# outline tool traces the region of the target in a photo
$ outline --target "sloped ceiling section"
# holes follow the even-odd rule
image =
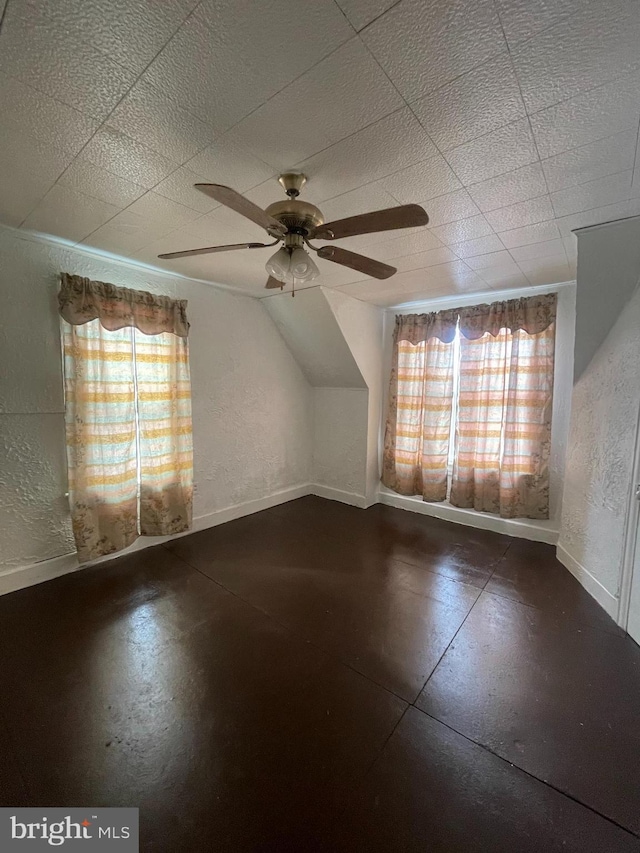
[[[629,219],[585,229],[578,231],[579,258],[577,282],[575,360],[574,376],[576,380],[580,377],[607,336],[640,282],[640,215]]]
[[[294,298],[287,293],[265,299],[264,303],[308,381],[314,387],[341,388],[367,388],[366,383],[322,287],[316,287],[297,292]]]

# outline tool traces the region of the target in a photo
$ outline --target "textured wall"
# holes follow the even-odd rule
[[[376,306],[360,301],[340,292],[320,286],[299,291],[294,299],[287,293],[265,299],[268,310],[315,391],[314,413],[313,482],[374,500],[378,485],[378,451],[382,393],[382,310]]]
[[[640,289],[624,308],[615,324],[574,387],[572,405],[571,424],[565,477],[560,546],[613,596],[618,597],[624,544],[624,526],[627,509],[637,420],[640,403]]]
[[[364,484],[357,494],[364,494],[369,502],[374,502],[378,490],[380,473],[379,462],[379,441],[383,399],[383,388],[388,379],[383,372],[383,311],[378,307],[350,297],[338,291],[325,289],[325,295],[368,388],[366,467]]]
[[[310,481],[313,404],[311,389],[261,302],[172,275],[157,275],[143,268],[90,255],[58,245],[35,241],[0,228],[0,294],[3,310],[0,344],[1,379],[0,384],[0,538],[3,544],[0,566],[6,570],[73,551],[67,502],[62,382],[56,295],[60,270],[189,300],[196,490],[194,510],[195,517]]]
[[[314,395],[315,408],[313,458],[313,482],[361,496],[365,494],[367,458],[368,420],[368,389],[334,388],[316,388]]]

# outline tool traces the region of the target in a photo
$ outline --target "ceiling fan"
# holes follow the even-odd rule
[[[313,280],[321,274],[304,245],[313,250],[319,257],[364,273],[378,279],[385,279],[396,273],[396,268],[368,257],[331,245],[315,246],[310,243],[311,239],[332,240],[369,233],[428,225],[429,217],[421,206],[414,204],[403,205],[325,223],[322,213],[315,205],[297,198],[307,179],[303,173],[287,172],[278,178],[288,198],[271,204],[264,210],[231,188],[217,184],[194,184],[197,189],[264,228],[274,241],[270,243],[247,242],[160,254],[160,259],[171,259],[233,250],[263,248],[283,244],[266,263],[265,267],[269,277],[265,286],[269,288],[283,288],[288,281],[295,289],[295,282]]]

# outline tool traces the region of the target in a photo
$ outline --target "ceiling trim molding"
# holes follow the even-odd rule
[[[413,311],[423,309],[458,307],[476,304],[485,300],[498,301],[504,299],[517,298],[524,295],[533,295],[557,292],[562,288],[577,285],[575,279],[551,284],[501,290],[489,290],[463,294],[451,295],[399,304],[387,307],[384,312],[389,314],[401,311]]]
[[[239,295],[254,299],[261,299],[261,295],[255,294],[235,286],[209,280],[200,279],[164,269],[89,246],[80,243],[76,243],[50,234],[13,227],[0,223],[0,232],[7,232],[16,238],[31,242],[42,243],[68,249],[90,257],[97,258],[128,267],[146,270],[157,275],[180,279],[209,286]]]

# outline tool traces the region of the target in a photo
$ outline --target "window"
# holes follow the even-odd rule
[[[555,294],[429,314],[397,316],[394,340],[394,358],[385,441],[383,483],[401,494],[418,495],[429,501],[449,500],[453,505],[513,517],[548,518],[549,459],[555,340]]]
[[[64,275],[60,296],[64,361],[66,429],[70,505],[76,546],[81,562],[128,547],[138,535],[163,535],[181,532],[191,527],[192,473],[191,411],[186,306],[171,299]]]

